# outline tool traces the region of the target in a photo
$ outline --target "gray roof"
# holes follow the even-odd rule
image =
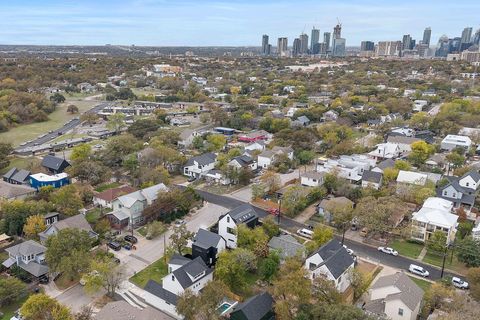
[[[108,303],[93,317],[97,320],[169,320],[173,318],[158,310],[152,307],[148,306],[142,310],[131,305],[127,302],[123,300]]]
[[[368,170],[365,170],[362,176],[362,180],[365,181],[375,183],[380,183],[382,179],[383,176],[382,173]]]
[[[473,170],[469,172],[462,176],[461,179],[467,176],[471,176],[474,180],[475,181],[478,183],[480,180],[480,173],[477,171]]]
[[[264,318],[268,313],[272,311],[274,301],[271,295],[266,292],[262,293],[254,296],[241,303],[237,304],[233,309],[231,313],[231,317],[235,313],[241,313],[244,315],[243,319],[250,320],[260,320]]]
[[[476,195],[474,194],[468,194],[474,192],[474,190],[468,188],[462,187],[459,183],[460,178],[453,176],[448,176],[446,177],[449,182],[448,184],[437,190],[437,196],[443,198],[450,200],[452,199],[443,195],[443,190],[451,186],[458,192],[462,193],[461,203],[462,202],[463,203],[472,204],[472,206],[475,202]]]
[[[194,162],[196,162],[200,165],[207,165],[215,162],[216,160],[216,155],[213,153],[206,153],[201,155],[190,158],[185,165],[186,166],[190,166],[194,164]]]
[[[289,257],[293,257],[299,255],[302,257],[304,257],[306,249],[304,245],[299,243],[293,236],[289,235],[280,235],[272,238],[268,243],[268,247],[274,250],[278,250],[283,260]]]
[[[308,171],[301,174],[301,177],[303,177],[320,180],[326,175],[326,172],[310,171]]]
[[[164,289],[161,284],[160,284],[153,280],[149,280],[144,288],[144,290],[154,295],[171,304],[175,305],[177,304],[178,296],[175,294],[171,292]]]
[[[253,163],[254,160],[249,156],[247,155],[240,155],[242,156],[238,156],[232,159],[232,161],[236,161],[243,167],[245,167],[252,163]]]
[[[219,242],[223,240],[221,236],[217,234],[207,230],[203,229],[199,229],[194,238],[193,239],[193,243],[197,246],[207,249],[213,247],[217,247]]]
[[[322,257],[323,263],[315,268],[315,269],[324,264],[329,270],[336,280],[354,263],[354,259],[346,250],[337,240],[330,240],[329,242],[322,246],[309,256],[312,256],[318,254]]]
[[[211,273],[213,270],[209,268],[201,258],[198,257],[185,264],[181,267],[172,272],[180,284],[184,289],[188,288],[194,283],[190,277],[194,278],[204,272],[205,272],[205,276]]]
[[[410,145],[415,142],[420,141],[421,141],[421,139],[412,137],[409,137],[401,135],[389,135],[387,139],[387,142],[401,144],[406,144]]]
[[[178,265],[182,265],[182,266],[186,264],[192,260],[190,259],[178,254],[173,254],[173,255],[169,261],[168,264]]]
[[[44,275],[48,273],[49,269],[47,265],[37,263],[36,261],[31,261],[27,264],[26,264],[21,261],[18,264],[18,266],[36,277],[39,277]]]
[[[307,117],[303,115],[299,117],[296,120],[302,123],[309,123],[310,121],[311,120]]]
[[[3,177],[7,179],[13,180],[19,183],[22,183],[27,180],[31,172],[23,169],[18,170],[17,168],[13,168],[9,170]]]
[[[379,278],[371,287],[371,289],[376,289],[380,288],[394,286],[401,291],[398,293],[388,295],[384,298],[386,301],[391,300],[399,299],[405,303],[413,311],[422,300],[424,294],[423,290],[414,283],[405,273],[401,272],[397,272],[397,273]]]
[[[276,154],[271,150],[269,150],[267,149],[263,151],[257,156],[267,158],[271,158]]]
[[[43,253],[46,251],[46,247],[45,247],[39,243],[32,240],[28,240],[28,241],[23,242],[14,246],[5,249],[9,254],[14,256],[23,255],[30,255],[32,254],[37,255]]]
[[[383,170],[387,168],[389,168],[394,167],[395,163],[396,162],[392,159],[387,159],[383,161],[382,161],[379,163],[378,163],[377,167]]]
[[[44,231],[38,234],[43,237],[50,228],[54,228],[58,231],[69,228],[72,229],[84,230],[84,231],[88,232],[91,237],[97,236],[83,214],[79,214],[56,222],[52,224]]]
[[[255,208],[251,205],[247,203],[245,203],[233,209],[227,213],[237,224],[240,223],[247,223],[252,220],[256,218],[258,218]]]
[[[65,162],[69,165],[68,161],[67,161],[64,159],[57,157],[49,155],[46,155],[43,159],[41,165],[47,168],[54,170],[59,170],[63,163]]]

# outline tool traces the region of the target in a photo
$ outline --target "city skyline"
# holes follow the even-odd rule
[[[379,41],[400,39],[405,34],[410,34],[415,39],[421,39],[425,26],[432,27],[431,42],[433,46],[444,33],[450,37],[460,35],[466,26],[473,27],[473,32],[480,27],[476,15],[480,7],[480,3],[469,1],[439,4],[435,1],[416,2],[408,0],[400,5],[377,0],[346,0],[329,3],[307,0],[300,0],[296,2],[267,0],[260,3],[251,0],[245,1],[193,1],[139,0],[98,1],[86,0],[81,2],[50,0],[43,1],[21,0],[13,2],[0,4],[0,11],[9,13],[0,20],[0,44],[84,45],[123,44],[170,46],[258,46],[258,34],[268,34],[272,40],[285,36],[293,41],[303,31],[308,34],[314,25],[321,33],[332,32],[338,18],[343,26],[343,38],[347,39],[347,46],[359,46],[362,40]],[[265,20],[265,15],[276,18]]]

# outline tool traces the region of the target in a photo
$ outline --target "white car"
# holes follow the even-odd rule
[[[429,272],[422,267],[412,264],[411,263],[408,270],[412,273],[426,278],[427,277],[429,276]]]
[[[464,281],[457,277],[452,277],[452,279],[451,281],[454,287],[461,289],[468,289],[469,287],[469,286],[468,282]]]
[[[382,247],[378,247],[378,251],[391,255],[396,256],[398,256],[398,252],[392,248],[388,247],[384,247],[380,246]]]
[[[354,251],[346,246],[347,245],[343,245],[343,246],[346,250],[349,255],[354,255]]]

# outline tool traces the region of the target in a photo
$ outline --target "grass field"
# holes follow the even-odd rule
[[[159,283],[161,283],[163,277],[168,274],[168,267],[163,257],[158,260],[141,271],[137,273],[128,280],[133,283],[142,288],[144,288],[149,280],[153,280]]]
[[[432,284],[431,282],[414,277],[409,276],[419,287],[425,291],[429,289]]]
[[[33,157],[19,158],[21,157],[13,157],[11,158],[10,159],[10,165],[5,168],[1,170],[0,171],[1,174],[5,174],[7,172],[12,168],[15,167],[19,169],[25,169],[29,168],[30,164],[35,161],[36,162],[37,162],[41,161],[37,158]]]
[[[58,106],[54,112],[49,115],[49,119],[48,121],[29,124],[22,125],[12,128],[8,131],[0,134],[0,141],[8,141],[14,146],[19,146],[23,141],[31,140],[42,134],[46,133],[51,130],[54,130],[60,127],[69,120],[90,109],[94,106],[98,104],[98,101],[68,101]],[[66,107],[71,104],[76,105],[79,109],[79,114],[71,114],[66,112]]]
[[[113,182],[111,183],[103,184],[96,187],[95,190],[95,191],[100,192],[102,192],[109,189],[114,188],[121,186],[121,184],[117,182]]]
[[[447,252],[447,256],[445,262],[445,268],[448,269],[455,271],[461,274],[465,274],[469,270],[468,269],[462,262],[458,261],[454,253],[452,260],[452,253],[450,250]],[[443,254],[438,254],[430,252],[428,252],[425,256],[422,261],[426,263],[427,263],[440,267],[442,266],[443,258]]]
[[[389,242],[389,246],[398,251],[400,255],[416,259],[419,255],[423,248],[423,246],[419,244],[409,242],[402,240],[396,240],[390,243]]]

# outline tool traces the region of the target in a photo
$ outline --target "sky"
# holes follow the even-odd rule
[[[347,46],[358,46],[362,40],[401,40],[403,34],[410,34],[416,39],[421,39],[425,27],[432,27],[432,44],[436,43],[441,35],[446,34],[451,37],[460,36],[464,27],[480,28],[480,1],[410,0],[329,0],[229,0],[70,0],[66,1],[50,0],[0,0],[0,44],[63,45],[101,45],[108,44],[162,46],[260,46],[262,34],[269,34],[271,44],[275,46],[278,37],[288,37],[290,46],[294,38],[304,31],[309,35],[313,25],[320,29],[321,34],[326,31],[331,32],[338,19],[342,24],[342,37],[346,38]]]

